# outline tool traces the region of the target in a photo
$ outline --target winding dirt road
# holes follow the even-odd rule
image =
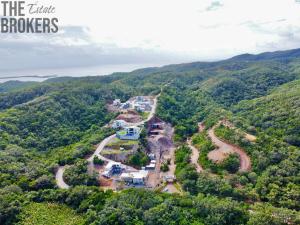
[[[209,153],[210,155],[208,156],[214,157],[214,154],[221,154],[221,156],[224,152],[225,154],[229,153],[237,153],[240,157],[240,167],[239,171],[249,171],[251,168],[251,162],[249,157],[245,152],[244,150],[237,146],[226,142],[220,139],[215,135],[214,130],[218,125],[218,124],[216,125],[208,131],[208,136],[211,138],[212,142],[219,148],[214,150]]]
[[[192,149],[191,160],[192,164],[194,164],[197,172],[199,173],[203,171],[203,167],[200,165],[198,161],[199,157],[199,150],[195,147],[193,146],[192,141],[193,140],[189,139],[187,141],[188,146]]]

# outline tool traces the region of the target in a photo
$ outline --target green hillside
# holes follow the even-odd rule
[[[0,224],[40,224],[57,224],[57,217],[64,224],[206,224],[210,225],[245,224],[290,224],[295,225],[300,223],[299,207],[300,203],[300,73],[300,49],[287,51],[252,55],[248,54],[217,62],[198,62],[137,70],[130,73],[116,73],[108,76],[73,78],[54,78],[41,83],[25,84],[20,83],[0,85],[0,139]],[[171,195],[148,190],[131,189],[115,193],[111,191],[100,191],[93,181],[83,186],[77,185],[67,190],[57,189],[54,175],[59,165],[74,165],[69,168],[81,167],[86,171],[85,159],[104,138],[112,134],[112,129],[102,127],[117,115],[107,111],[106,104],[119,97],[123,102],[132,96],[158,94],[163,90],[158,100],[157,116],[173,125],[176,130],[174,140],[179,147],[176,151],[176,173],[178,181],[184,192],[180,195]],[[253,134],[257,137],[256,143],[248,141],[236,130],[220,126],[217,131],[218,136],[243,148],[251,159],[252,167],[250,172],[229,173],[207,161],[206,155],[200,154],[202,162],[206,163],[208,170],[199,174],[190,162],[190,149],[185,146],[186,139],[198,132],[198,123],[203,122],[208,130],[224,117],[240,130]],[[209,152],[213,147],[205,132],[195,138],[196,144]]]
[[[300,147],[300,80],[296,80],[296,81],[288,83],[277,88],[268,95],[266,96],[248,101],[241,101],[235,108],[234,106],[233,112],[240,117],[248,119],[252,125],[256,127],[258,131],[265,132],[271,136],[287,142],[288,143]]]

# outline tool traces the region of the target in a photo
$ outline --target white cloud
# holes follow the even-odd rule
[[[2,39],[1,51],[8,55],[12,54],[31,55],[26,59],[44,53],[40,59],[54,60],[52,66],[56,66],[55,59],[59,53],[63,56],[77,54],[66,61],[65,66],[74,66],[71,60],[82,65],[88,64],[89,60],[95,64],[113,64],[131,62],[152,61],[156,63],[204,60],[215,60],[246,52],[253,53],[299,47],[300,33],[300,4],[293,0],[186,0],[98,0],[78,1],[56,0],[40,0],[40,3],[46,3],[56,6],[56,15],[62,28],[61,32],[50,37],[51,43],[49,43],[49,36],[21,35],[16,36],[9,40]],[[34,46],[34,52],[29,53],[23,52],[19,53],[15,47],[18,43],[23,43],[29,47]],[[47,66],[51,66],[50,62],[41,64]],[[54,53],[53,58],[49,57],[50,52]],[[26,46],[20,47],[22,49],[26,49]]]

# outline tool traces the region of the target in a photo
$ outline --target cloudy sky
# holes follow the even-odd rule
[[[45,75],[50,74],[69,75],[94,75],[116,71],[125,71],[140,67],[195,61],[209,61],[222,59],[243,53],[255,53],[296,48],[300,48],[300,0],[89,0],[85,1],[49,0],[39,0],[40,4],[56,6],[55,17],[58,17],[60,30],[57,34],[0,35],[0,76],[17,75]],[[26,4],[36,2],[32,0],[26,0]]]

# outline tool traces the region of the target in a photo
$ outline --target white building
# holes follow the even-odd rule
[[[124,128],[127,126],[127,122],[123,120],[115,120],[112,125],[112,127],[113,129]]]
[[[122,103],[120,108],[123,109],[130,109],[131,108],[131,104],[128,102],[124,102],[126,103]]]
[[[148,176],[148,171],[142,170],[140,170],[136,172],[130,172],[122,173],[120,177],[122,181],[133,184],[138,185],[144,185],[147,180]]]
[[[122,140],[138,140],[140,136],[141,129],[140,128],[135,126],[130,126],[132,127],[126,127],[125,129],[118,132],[116,134],[117,137]]]
[[[103,173],[102,172],[102,176],[109,178],[115,173],[120,173],[122,170],[122,164],[118,162],[112,162],[110,161],[105,167],[105,169]]]
[[[148,164],[150,165],[146,165],[145,169],[148,170],[154,170],[156,165],[153,163]]]
[[[113,101],[113,105],[116,106],[120,106],[121,104],[121,100],[120,99],[116,99]]]

